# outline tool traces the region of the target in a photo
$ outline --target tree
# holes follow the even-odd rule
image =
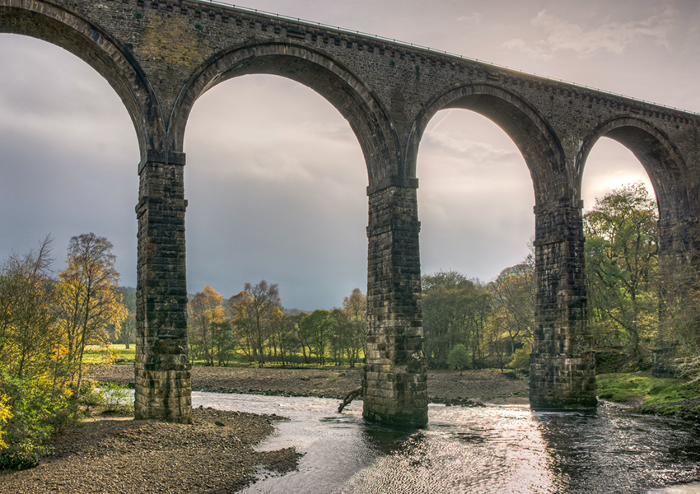
[[[425,347],[429,365],[440,368],[446,367],[449,350],[461,342],[471,353],[472,365],[477,366],[482,365],[484,358],[484,331],[491,309],[491,297],[486,287],[477,281],[467,280],[464,276],[454,272],[442,272],[423,277],[423,285],[429,288],[423,291],[422,303],[424,319]]]
[[[122,297],[118,290],[119,275],[115,268],[116,257],[112,253],[112,244],[106,238],[97,236],[93,233],[71,237],[68,249],[67,267],[60,272],[58,285],[59,299],[58,305],[59,323],[68,345],[68,360],[77,376],[77,388],[80,389],[82,377],[84,348],[88,344],[106,342],[108,338],[106,327],[112,324],[117,332],[128,313],[122,302]]]
[[[284,312],[280,307],[275,307],[270,322],[271,335],[270,339],[272,343],[275,358],[277,358],[277,352],[279,349],[279,357],[283,367],[291,363],[291,357],[299,346],[299,341],[295,329],[295,325],[291,317]]]
[[[57,352],[60,344],[59,336],[56,330],[53,309],[55,298],[55,285],[50,275],[49,267],[52,262],[50,237],[46,237],[39,247],[22,256],[13,253],[0,269],[0,361],[13,377],[22,378],[27,374],[41,373],[51,365],[52,355]]]
[[[592,210],[584,215],[586,267],[588,284],[589,310],[597,344],[614,344],[619,340],[627,347],[632,366],[639,367],[644,357],[642,343],[652,341],[658,325],[658,282],[657,275],[658,255],[657,206],[642,183],[638,182],[615,190],[598,200]]]
[[[227,366],[233,357],[237,346],[237,343],[234,337],[231,322],[227,320],[217,320],[210,322],[210,328],[213,346],[217,361],[220,366]]]
[[[249,314],[250,302],[250,294],[244,291],[242,291],[227,300],[226,304],[233,331],[234,338],[238,341],[238,346],[246,356],[249,361],[253,361],[253,339],[251,319]]]
[[[492,292],[494,300],[493,315],[497,320],[493,321],[507,334],[510,341],[510,354],[514,353],[517,347],[521,346],[525,340],[531,340],[534,323],[535,291],[534,268],[534,257],[530,254],[521,264],[502,270],[493,286]]]
[[[656,347],[674,349],[674,353],[685,360],[683,366],[688,367],[689,362],[700,363],[700,273],[690,260],[690,256],[676,256],[667,254],[659,260],[663,267],[663,273],[660,277],[660,286],[661,308],[659,334]],[[700,366],[697,371],[695,377],[700,376]],[[684,370],[683,373],[690,374]]]
[[[253,361],[257,361],[259,366],[263,366],[265,362],[265,355],[264,350],[271,333],[271,322],[275,308],[281,308],[278,284],[269,284],[263,280],[253,287],[249,282],[245,284],[244,291],[228,300],[228,304],[232,312],[234,325],[245,341],[245,347]]]
[[[462,373],[462,371],[471,365],[471,358],[466,348],[463,344],[458,344],[453,347],[448,356],[447,362],[448,366],[458,370],[460,370],[460,376]]]
[[[196,293],[188,303],[190,332],[193,350],[193,356],[204,359],[207,365],[213,365],[215,357],[215,345],[212,325],[222,323],[224,319],[223,297],[210,286],[206,285],[201,292]]]
[[[302,311],[298,312],[290,315],[290,319],[294,325],[296,338],[301,349],[304,363],[306,364],[310,363],[311,351],[310,340],[303,330],[301,328],[301,321],[310,314]]]
[[[329,342],[331,326],[330,313],[326,310],[318,309],[302,319],[299,325],[299,333],[302,338],[310,343],[311,350],[316,356],[320,365],[324,365],[327,347]]]
[[[352,326],[350,321],[346,312],[338,308],[334,308],[329,314],[328,326],[330,334],[329,339],[330,347],[336,367],[340,365],[345,355],[350,352],[350,342]]]
[[[122,324],[121,330],[118,336],[114,336],[116,341],[125,344],[125,349],[130,349],[130,343],[134,341],[136,333],[136,323],[135,319],[136,307],[136,290],[131,287],[120,287],[119,290],[122,294],[124,305],[127,307],[128,313],[127,317]]]
[[[349,297],[344,297],[343,304],[343,308],[349,323],[348,359],[351,369],[360,359],[360,354],[364,352],[366,344],[367,320],[367,300],[365,296],[359,288],[354,288]]]
[[[506,357],[512,341],[508,342],[508,331],[510,323],[509,318],[505,310],[501,307],[495,306],[492,310],[486,325],[484,334],[486,342],[488,346],[489,354],[491,357],[495,356],[500,369],[503,370],[506,364]]]
[[[423,276],[421,281],[422,283],[422,289],[424,293],[433,291],[453,289],[466,284],[471,283],[465,276],[455,271],[440,271],[433,274]]]

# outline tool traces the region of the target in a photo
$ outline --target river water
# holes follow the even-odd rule
[[[650,416],[635,416],[610,407],[601,407],[590,413],[577,412],[557,413],[533,412],[526,406],[494,406],[470,408],[429,405],[429,426],[421,430],[406,432],[364,422],[361,415],[362,403],[357,400],[341,414],[337,413],[338,400],[194,392],[192,405],[289,417],[289,421],[277,422],[277,431],[259,446],[262,451],[291,447],[304,454],[297,471],[281,476],[260,472],[259,481],[242,492],[249,493],[318,494],[453,493],[564,493],[571,494],[652,493],[683,494],[700,493],[700,430],[689,423]]]

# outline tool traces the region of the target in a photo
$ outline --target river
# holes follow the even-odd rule
[[[406,432],[364,422],[361,415],[362,402],[356,401],[341,414],[337,413],[338,400],[193,392],[193,405],[263,414],[276,414],[291,419],[277,423],[277,431],[258,447],[262,450],[273,450],[292,446],[304,454],[297,471],[281,476],[260,472],[258,481],[242,492],[247,493],[319,494],[450,493],[574,494],[649,493],[685,494],[700,493],[700,430],[691,424],[666,418],[632,415],[611,407],[601,407],[593,412],[544,413],[530,411],[528,406],[494,406],[470,408],[429,405],[429,426],[421,430]]]

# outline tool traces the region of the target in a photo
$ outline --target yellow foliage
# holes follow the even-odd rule
[[[6,432],[3,427],[8,421],[12,417],[12,413],[10,407],[7,403],[9,400],[6,395],[0,395],[0,449],[5,449],[9,446],[4,442],[3,437]]]

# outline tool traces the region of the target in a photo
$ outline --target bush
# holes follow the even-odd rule
[[[102,385],[100,389],[106,413],[126,413],[133,410],[133,399],[129,388],[126,384],[112,382]]]
[[[529,369],[530,365],[530,355],[532,351],[532,346],[530,343],[526,343],[522,348],[516,350],[513,354],[513,356],[508,366],[513,369]]]
[[[447,361],[448,366],[461,371],[468,367],[472,364],[472,360],[464,344],[458,344],[453,347],[448,356]]]
[[[52,433],[62,429],[75,418],[75,408],[71,404],[66,394],[54,390],[51,382],[46,379],[17,379],[3,373],[0,376],[0,394],[6,399],[3,408],[9,408],[10,415],[5,411],[6,422],[2,437],[6,447],[0,449],[0,469],[17,469],[35,466],[41,457],[50,450],[46,443]]]
[[[87,414],[89,415],[89,409],[91,408],[102,406],[104,405],[104,395],[98,387],[96,381],[88,380],[82,384],[78,394],[78,404],[85,406]]]
[[[8,404],[9,398],[5,395],[0,395],[0,451],[8,447],[2,437],[7,433],[5,425],[12,416],[11,410]]]

